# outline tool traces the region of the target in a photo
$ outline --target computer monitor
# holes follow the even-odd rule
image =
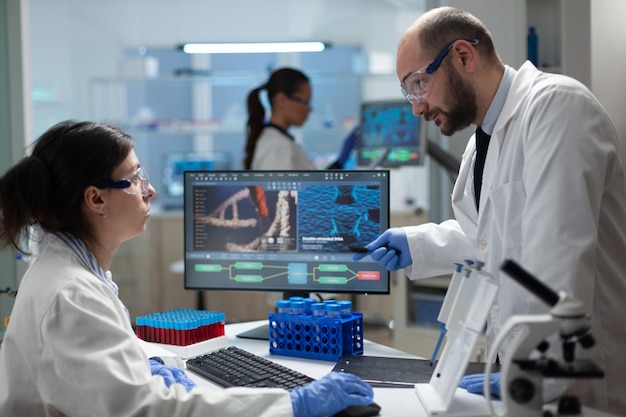
[[[421,165],[424,161],[426,143],[425,136],[425,125],[422,119],[413,116],[411,104],[405,100],[396,100],[394,101],[382,101],[362,102],[360,110],[360,133],[356,148],[358,166],[373,168],[378,166],[387,167],[395,167],[407,165]]]
[[[385,170],[312,170],[308,171],[186,171],[184,187],[184,283],[186,289],[209,290],[276,291],[285,293],[285,297],[293,294],[332,293],[388,294],[390,290],[390,273],[369,256],[359,261],[353,261],[354,249],[368,243],[389,227],[389,172]]]

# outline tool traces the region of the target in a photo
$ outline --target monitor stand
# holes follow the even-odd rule
[[[236,337],[240,338],[244,338],[262,340],[269,340],[269,323],[265,323],[260,326],[243,332],[236,335]],[[286,300],[293,296],[299,296],[305,298],[309,297],[310,293],[307,291],[287,291],[283,293],[283,299]]]

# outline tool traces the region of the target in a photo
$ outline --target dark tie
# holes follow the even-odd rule
[[[482,183],[483,171],[490,139],[490,135],[486,133],[479,127],[475,130],[476,142],[476,157],[474,169],[474,186],[476,207],[478,211],[479,205]]]

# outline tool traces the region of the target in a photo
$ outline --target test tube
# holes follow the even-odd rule
[[[342,318],[347,318],[351,317],[352,313],[351,311],[352,307],[352,301],[348,300],[341,300],[336,303],[339,304],[341,308],[340,310],[340,314]]]
[[[305,304],[305,314],[310,315],[312,314],[312,311],[311,306],[318,301],[314,298],[304,298],[303,301]]]
[[[303,315],[305,311],[305,305],[304,301],[292,301],[290,302],[291,314],[294,315]]]
[[[340,318],[341,316],[341,307],[339,304],[335,303],[326,303],[326,313],[327,317],[332,318]]]
[[[326,316],[326,305],[323,303],[315,303],[311,305],[312,315],[317,318]]]
[[[290,312],[290,301],[286,300],[278,300],[276,303],[276,310],[278,314],[289,314]]]

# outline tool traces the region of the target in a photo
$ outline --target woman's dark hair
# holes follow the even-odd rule
[[[259,95],[262,90],[267,90],[267,94],[271,107],[274,99],[277,93],[293,94],[298,91],[303,84],[310,82],[308,77],[300,71],[292,68],[282,68],[273,72],[266,84],[260,86],[254,89],[248,94],[247,101],[247,105],[249,117],[247,124],[247,138],[243,163],[245,169],[250,169],[257,141],[265,125],[265,109],[262,104]]]
[[[88,186],[111,180],[111,174],[115,168],[123,162],[133,148],[133,140],[129,135],[112,126],[85,121],[79,122],[69,120],[57,124],[45,132],[34,144],[31,155],[24,158],[5,173],[0,179],[0,247],[12,246],[21,251],[20,242],[29,236],[29,226],[38,225],[44,231],[49,233],[62,232],[70,233],[84,241],[95,241],[92,231],[81,210],[84,191]]]

